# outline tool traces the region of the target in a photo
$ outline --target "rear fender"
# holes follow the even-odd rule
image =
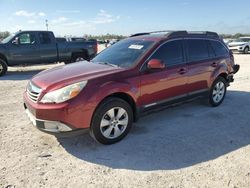
[[[210,89],[213,83],[216,79],[218,76],[222,75],[226,75],[226,78],[229,73],[228,68],[226,64],[227,63],[223,63],[221,64],[220,64],[212,74],[210,79],[209,86]]]

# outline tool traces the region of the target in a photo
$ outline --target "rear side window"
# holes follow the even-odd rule
[[[209,58],[209,54],[208,47],[206,41],[207,40],[197,39],[189,39],[187,40],[188,54],[188,60],[191,61],[197,61],[207,59]]]
[[[223,44],[219,43],[221,42],[211,40],[210,43],[212,47],[213,48],[215,53],[217,57],[221,57],[226,56],[228,55],[228,51]]]
[[[39,37],[41,45],[42,44],[48,44],[52,43],[52,41],[49,33],[39,33]]]
[[[152,59],[158,59],[163,61],[167,66],[169,66],[167,67],[185,63],[184,62],[183,51],[182,43],[182,40],[175,40],[177,41],[172,41],[168,42],[162,46],[155,52],[151,58]]]

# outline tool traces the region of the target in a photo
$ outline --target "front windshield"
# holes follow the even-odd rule
[[[11,35],[1,41],[1,43],[8,43],[14,36],[14,34]]]
[[[108,48],[101,53],[96,56],[91,62],[117,66],[125,68],[127,68],[132,67],[136,62],[154,43],[154,41],[141,40],[131,39],[126,39],[119,42]]]

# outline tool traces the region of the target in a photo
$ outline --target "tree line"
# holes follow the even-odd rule
[[[112,34],[108,34],[110,33],[103,35],[84,35],[85,38],[92,39],[96,39],[104,41],[105,40],[117,39],[120,40],[126,38],[127,36]],[[245,36],[250,36],[250,32],[249,34],[237,33],[235,34],[221,34],[219,35],[223,37],[224,38],[230,38],[234,39]],[[0,41],[9,36],[10,34],[10,32],[6,31],[1,32],[0,30]]]
[[[5,38],[9,36],[10,34],[11,33],[7,31],[1,32],[0,30],[0,41]]]

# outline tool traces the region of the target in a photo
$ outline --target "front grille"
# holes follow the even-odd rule
[[[33,84],[31,83],[33,82],[29,82],[28,86],[27,87],[27,95],[30,100],[34,102],[37,102],[40,94],[41,92],[41,88],[38,87]]]

